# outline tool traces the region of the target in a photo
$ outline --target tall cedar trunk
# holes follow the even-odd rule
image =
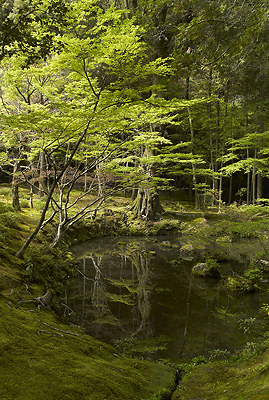
[[[259,199],[263,198],[262,197],[262,177],[261,173],[258,173],[257,176],[257,200],[259,203]]]
[[[195,197],[195,208],[199,208],[198,199],[198,195],[196,185],[197,184],[196,177],[195,165],[196,164],[192,163],[192,173],[193,171],[192,178],[192,185],[194,189]],[[193,156],[194,152],[193,154],[194,143],[194,133],[193,129],[191,112],[189,106],[188,109],[188,114],[189,124],[191,136],[191,152]]]
[[[213,187],[215,195],[214,197],[215,201],[214,201],[216,205],[216,198],[217,194],[219,191],[219,181],[217,176],[219,167],[218,162],[219,150],[219,146],[220,126],[220,93],[218,90],[218,99],[216,105],[216,114],[217,112],[216,119],[216,129],[215,148],[215,168],[214,166],[215,175]]]

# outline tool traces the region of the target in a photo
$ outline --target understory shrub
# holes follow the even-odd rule
[[[64,288],[66,280],[75,274],[76,261],[71,253],[64,249],[57,248],[53,248],[47,244],[40,244],[31,247],[27,252],[26,269],[29,280],[36,283],[43,284],[46,289],[51,288],[60,291]]]

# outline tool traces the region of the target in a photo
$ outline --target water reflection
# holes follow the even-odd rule
[[[257,315],[259,308],[265,302],[263,292],[245,296],[232,294],[224,289],[221,280],[205,280],[193,277],[190,270],[196,261],[183,259],[180,254],[180,244],[176,238],[171,239],[171,247],[166,246],[161,239],[154,241],[147,239],[124,239],[120,242],[116,238],[100,240],[79,246],[74,249],[75,256],[82,258],[78,276],[67,290],[66,309],[72,322],[84,327],[89,334],[109,342],[131,336],[139,340],[141,352],[154,357],[175,358],[191,358],[199,354],[207,355],[210,350],[227,348],[232,351],[242,346],[260,332],[261,324],[257,317],[254,328],[246,334],[240,327],[239,320],[244,320]],[[222,267],[234,270],[235,266],[227,264]]]

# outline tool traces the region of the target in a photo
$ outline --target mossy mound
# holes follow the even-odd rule
[[[193,276],[194,275],[200,277],[209,278],[220,279],[221,277],[220,270],[219,272],[219,267],[218,263],[214,260],[207,260],[207,261],[203,263],[199,263],[195,265],[192,269]]]
[[[243,292],[254,292],[258,290],[259,289],[256,283],[255,283],[250,279],[248,279],[242,276],[231,276],[229,277],[228,277],[225,283],[225,287],[230,290],[234,291]]]
[[[74,400],[129,399],[136,399],[147,398],[157,391],[173,385],[174,379],[174,372],[169,368],[162,365],[123,357],[116,353],[114,348],[95,339],[72,327],[66,325],[59,320],[51,310],[43,309],[39,312],[36,308],[34,303],[26,302],[19,306],[7,296],[0,296],[0,311],[1,315],[0,326],[0,374],[1,378],[0,393],[1,400],[37,400],[57,400],[70,399]]]
[[[172,400],[192,400],[196,399],[219,400],[267,400],[269,397],[268,352],[258,359],[231,363],[216,362],[198,366],[191,372],[185,375],[176,391],[173,393]]]

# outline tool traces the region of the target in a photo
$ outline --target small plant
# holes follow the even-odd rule
[[[209,352],[209,359],[210,361],[215,360],[221,361],[222,360],[227,360],[231,357],[231,353],[227,349],[223,350],[219,349],[216,349]]]
[[[269,304],[264,303],[262,307],[261,306],[261,311],[267,313],[265,314],[269,315]]]
[[[220,271],[220,267],[217,261],[213,259],[207,259],[205,263],[199,263],[194,266],[192,270],[193,274],[197,276],[204,277],[215,278],[219,279],[221,276]]]
[[[11,205],[0,202],[0,214],[6,213],[9,212],[14,212],[14,210],[12,206]]]
[[[244,292],[253,292],[257,290],[258,289],[257,285],[252,282],[251,280],[241,276],[231,276],[227,278],[225,285],[227,288],[233,291]]]
[[[22,199],[20,202],[21,209],[22,208],[30,208],[30,205],[28,200],[26,199]]]
[[[263,272],[257,267],[253,268],[249,268],[244,274],[244,277],[249,280],[254,284],[260,282],[263,278]]]
[[[247,342],[245,347],[239,354],[239,358],[243,359],[247,359],[260,355],[262,350],[258,343],[251,342]]]
[[[264,373],[269,371],[269,361],[266,362],[262,364],[257,365],[254,369],[255,370],[259,372]]]
[[[256,319],[257,318],[249,317],[251,318],[239,319],[238,322],[239,326],[241,330],[242,330],[244,334],[249,334],[251,331],[255,323]]]
[[[26,266],[27,264],[26,271],[31,282],[42,283],[47,287],[51,287],[57,290],[61,290],[64,288],[66,280],[75,274],[75,268],[76,262],[72,254],[65,250],[58,248],[52,248],[47,244],[41,244],[30,248],[27,253]]]
[[[196,366],[198,365],[205,364],[206,362],[206,360],[204,356],[200,355],[192,359],[192,363]]]
[[[126,355],[130,353],[131,353],[132,349],[137,343],[137,339],[132,336],[124,338],[115,340],[114,342],[114,346],[115,346],[118,352]]]

